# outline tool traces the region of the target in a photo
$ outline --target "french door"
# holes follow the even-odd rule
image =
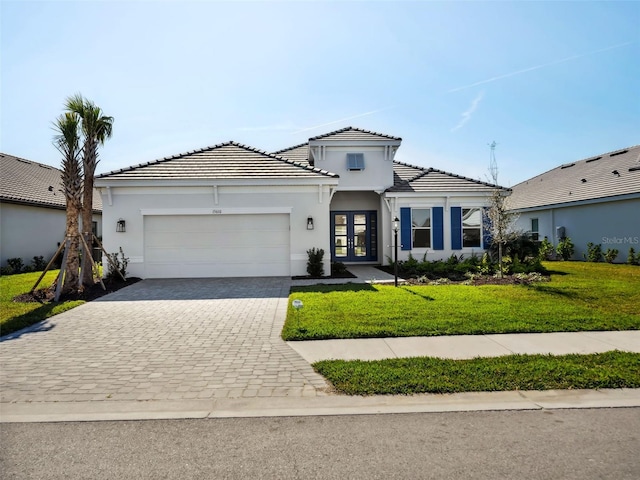
[[[331,211],[332,260],[342,262],[377,261],[377,211]]]

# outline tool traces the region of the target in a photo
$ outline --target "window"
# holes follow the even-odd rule
[[[534,242],[539,240],[539,222],[537,218],[532,218],[531,221],[531,238]]]
[[[412,221],[412,244],[414,248],[431,248],[431,209],[415,209],[411,209]]]
[[[364,153],[347,153],[347,166],[348,170],[353,171],[359,171],[364,170],[365,166],[364,165]]]
[[[463,240],[462,245],[464,247],[481,247],[482,227],[482,212],[480,208],[462,208],[462,236]]]

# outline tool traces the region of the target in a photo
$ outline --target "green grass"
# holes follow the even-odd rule
[[[312,365],[319,373],[327,378],[339,392],[351,395],[441,393],[454,393],[458,392],[569,389],[640,388],[640,354],[613,351],[601,354],[552,356],[548,355],[515,355],[492,358],[478,358],[470,360],[450,360],[427,357],[395,359],[372,361],[353,361],[331,360],[318,362]]]
[[[0,277],[0,334],[5,335],[19,330],[45,319],[73,308],[86,302],[79,300],[75,301],[53,302],[45,304],[37,303],[23,303],[13,302],[13,298],[18,295],[29,292],[42,272],[34,272],[22,274],[5,276]],[[49,287],[55,280],[58,270],[48,271],[38,288]]]
[[[634,266],[579,262],[545,262],[545,266],[552,272],[551,281],[532,285],[488,285],[480,286],[458,285],[421,286],[355,285],[323,285],[293,288],[289,300],[289,310],[281,336],[286,340],[442,335],[640,329],[640,267]],[[298,311],[290,307],[293,299],[301,299],[305,307]]]

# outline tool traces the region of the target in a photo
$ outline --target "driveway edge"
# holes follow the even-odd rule
[[[640,389],[604,389],[600,390],[560,390],[538,391],[477,392],[451,394],[428,394],[408,396],[380,396],[354,397],[333,395],[301,398],[247,398],[181,401],[116,401],[94,402],[18,403],[0,403],[0,423],[103,421],[176,419],[229,418],[347,415],[487,411],[640,407]]]

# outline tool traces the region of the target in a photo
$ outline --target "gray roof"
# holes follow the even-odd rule
[[[304,143],[299,145],[298,145],[274,152],[271,154],[276,155],[304,165],[310,165],[309,158],[309,143]]]
[[[432,168],[422,168],[399,162],[394,162],[394,186],[387,189],[387,192],[414,192],[419,193],[442,192],[461,192],[459,191],[485,193],[498,189],[505,191],[510,191],[503,187]]]
[[[631,194],[640,194],[640,145],[634,146],[562,165],[514,186],[512,195],[507,201],[507,206],[511,209],[521,209],[541,207],[597,199],[603,199]]]
[[[268,153],[234,142],[228,142],[188,152],[146,163],[102,174],[96,178],[141,180],[154,179],[263,179],[288,178],[311,178],[320,176],[333,177],[339,177],[336,174],[312,167],[305,163],[298,163],[292,160]]]
[[[61,209],[66,209],[66,203],[62,184],[61,171],[54,167],[7,154],[0,153],[0,201],[4,202]],[[100,213],[102,209],[102,201],[98,192],[94,190],[93,201],[93,210]]]
[[[392,140],[401,142],[402,138],[361,129],[349,126],[332,132],[310,138],[309,141],[331,139],[331,140],[360,141],[387,141]]]

